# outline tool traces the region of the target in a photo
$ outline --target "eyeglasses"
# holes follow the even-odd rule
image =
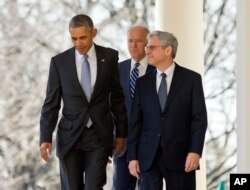
[[[158,45],[160,46],[148,45],[150,46],[145,46],[145,51],[149,50],[152,51],[159,47],[162,47],[163,48],[167,46],[162,46]]]

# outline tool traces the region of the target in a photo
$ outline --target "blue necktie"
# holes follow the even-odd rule
[[[84,55],[83,57],[83,61],[81,71],[81,85],[84,92],[88,101],[90,101],[91,93],[91,79],[90,68],[88,60],[88,55]],[[91,119],[89,118],[87,123],[87,127],[90,127],[92,123]]]
[[[139,75],[138,66],[141,64],[139,63],[135,63],[135,65],[131,73],[130,78],[130,90],[131,98],[134,98],[134,94],[135,90],[136,82]]]
[[[167,75],[164,73],[161,74],[162,77],[158,92],[158,97],[162,112],[164,111],[165,106],[167,98],[167,86],[166,79]]]
[[[83,61],[81,71],[81,85],[84,92],[86,96],[88,101],[90,100],[91,94],[91,83],[90,68],[88,60],[88,55],[84,55],[83,57]]]

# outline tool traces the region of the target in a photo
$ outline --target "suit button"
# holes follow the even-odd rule
[[[161,117],[161,120],[164,120],[164,117]]]
[[[161,135],[162,134],[158,134],[159,138]]]

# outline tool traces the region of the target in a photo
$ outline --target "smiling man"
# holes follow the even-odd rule
[[[61,100],[63,101],[62,116],[60,119],[57,132],[57,156],[59,157],[60,165],[61,190],[101,190],[106,182],[106,168],[108,161],[110,155],[118,156],[123,151],[125,139],[127,135],[127,115],[124,100],[124,96],[122,88],[119,81],[118,62],[118,52],[110,48],[106,48],[96,45],[93,40],[97,32],[90,17],[86,15],[76,15],[71,20],[69,26],[69,30],[74,47],[69,49],[64,52],[52,57],[50,67],[46,97],[42,108],[40,124],[40,155],[47,163],[52,149],[52,135],[58,119],[58,114],[61,107]],[[112,137],[115,125],[116,137]]]

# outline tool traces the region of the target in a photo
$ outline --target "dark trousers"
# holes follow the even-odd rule
[[[127,152],[126,152],[120,157],[115,158],[113,162],[114,162],[113,182],[112,190],[134,190],[136,186],[137,178],[131,175],[130,175],[128,167]]]
[[[85,128],[81,136],[75,145],[69,153],[62,159],[60,159],[60,167],[61,189],[64,190],[102,190],[104,185],[106,184],[106,168],[108,160],[108,155],[105,150],[105,149],[101,144],[99,140],[94,126],[89,127],[91,128]]]
[[[195,171],[190,172],[188,173],[184,171],[184,165],[183,167],[183,171],[172,171],[167,168],[166,167],[163,156],[161,148],[159,148],[153,163],[150,169],[146,171],[141,172],[141,178],[142,190],[162,190],[163,188],[163,179],[165,179],[166,185],[166,189],[169,190],[195,190],[196,188],[195,175]]]

